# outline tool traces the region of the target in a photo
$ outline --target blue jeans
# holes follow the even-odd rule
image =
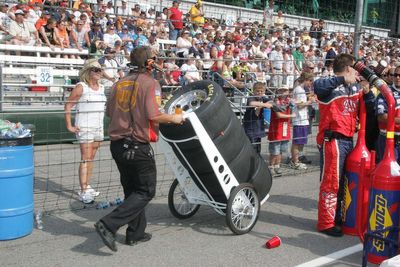
[[[381,161],[383,159],[386,145],[386,136],[382,134],[379,134],[377,143],[376,154],[377,159],[376,160],[377,163]],[[394,150],[396,161],[400,164],[399,156],[399,152],[400,148],[398,144],[397,145],[395,141],[395,152]]]
[[[170,28],[169,35],[169,39],[172,40],[176,40],[178,37],[179,35],[180,37],[181,29],[175,29],[171,30]]]

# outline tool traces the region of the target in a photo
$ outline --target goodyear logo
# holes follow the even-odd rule
[[[210,84],[207,86],[208,90],[208,96],[206,100],[207,101],[208,101],[212,98],[211,97],[214,93],[214,85],[212,84]]]
[[[370,217],[369,221],[371,230],[373,231],[383,229],[392,226],[393,224],[387,205],[387,201],[382,194],[375,196],[375,204],[374,209]],[[376,250],[378,252],[382,252],[385,248],[385,243],[381,240],[373,239],[372,245]],[[386,232],[378,233],[381,237],[387,237],[387,236],[389,232],[387,230]]]

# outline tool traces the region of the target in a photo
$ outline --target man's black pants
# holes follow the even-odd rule
[[[124,148],[124,140],[111,141],[110,147],[112,156],[116,163],[120,173],[120,181],[123,188],[125,197],[124,202],[110,213],[101,219],[108,229],[115,234],[121,226],[128,224],[127,233],[132,241],[143,237],[147,223],[145,213],[145,207],[154,196],[156,187],[156,167],[154,157],[154,153],[150,144],[146,144],[135,142],[133,145],[134,153],[134,158],[129,160],[123,157],[124,152],[127,148]]]

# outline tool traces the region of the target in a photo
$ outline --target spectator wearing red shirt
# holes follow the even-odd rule
[[[169,36],[170,40],[176,40],[183,28],[183,13],[179,8],[180,1],[178,0],[174,0],[173,3],[172,7],[168,9],[169,26],[170,31],[169,32]]]
[[[281,175],[282,173],[280,169],[280,166],[282,158],[282,153],[288,151],[288,143],[291,138],[290,133],[290,118],[294,118],[296,114],[292,114],[289,105],[290,101],[289,94],[289,88],[286,86],[280,86],[277,91],[277,97],[275,100],[276,108],[272,109],[271,116],[271,120],[268,134],[269,146],[269,151],[270,155],[269,166],[272,174]]]

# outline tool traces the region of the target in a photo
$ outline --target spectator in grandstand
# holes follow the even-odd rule
[[[182,80],[183,78],[182,84],[185,84],[190,83],[196,81],[202,80],[200,73],[196,65],[196,61],[194,56],[193,54],[189,54],[186,59],[186,62],[182,65],[180,69],[182,73]]]
[[[148,40],[147,36],[144,34],[143,33],[143,29],[141,27],[137,27],[136,32],[133,37],[133,44],[135,48],[141,46],[148,46],[149,43]]]
[[[177,50],[176,51],[176,55],[183,58],[189,54],[189,50],[192,46],[192,40],[190,36],[190,32],[188,30],[184,30],[183,32],[182,30],[181,36],[177,38],[176,45]],[[178,64],[176,65],[180,66],[184,63],[181,61],[180,61],[176,63]]]
[[[103,126],[104,110],[106,99],[104,92],[104,88],[99,82],[102,76],[103,71],[100,65],[96,59],[90,59],[85,62],[83,67],[79,72],[79,77],[80,81],[72,91],[65,105],[65,116],[66,126],[69,131],[75,134],[77,139],[80,144],[81,160],[79,167],[79,179],[80,183],[79,200],[86,204],[93,202],[95,197],[99,195],[97,191],[91,187],[90,182],[92,176],[94,160],[96,153],[100,146],[101,141],[104,139]],[[76,111],[74,127],[72,124],[71,119],[72,108],[75,106]]]
[[[96,4],[93,3],[91,6],[91,9],[94,13],[98,13],[99,11],[103,6],[103,0],[96,0]]]
[[[232,68],[231,66],[232,62],[232,55],[231,55],[227,52],[224,53],[224,58],[222,62],[223,63],[222,70],[220,73],[224,81],[220,81],[221,85],[225,87],[232,87],[232,86],[238,89],[244,89],[246,84],[242,81],[237,80],[239,79],[234,78]]]
[[[180,1],[181,0],[174,0],[172,5],[173,6],[168,9],[169,37],[171,40],[175,40],[180,36],[184,25],[183,22],[183,12],[179,9]]]
[[[55,40],[56,46],[62,49],[71,47],[70,42],[70,38],[67,30],[66,27],[67,22],[65,21],[58,21],[57,24],[56,28],[54,29],[55,35]],[[68,58],[68,55],[66,54],[64,54],[64,58]],[[75,58],[75,56],[73,55],[69,55],[71,58]]]
[[[104,38],[104,34],[103,34],[101,29],[101,25],[99,22],[95,21],[92,26],[90,31],[88,32],[90,43],[91,44],[96,41],[102,41],[103,43]]]
[[[327,64],[329,61],[333,61],[338,53],[339,46],[337,42],[338,41],[333,41],[331,45],[326,54],[325,59],[325,66],[327,66]]]
[[[121,2],[121,6],[117,6],[116,14],[117,16],[121,16],[126,17],[130,15],[130,11],[127,5],[127,0],[122,0]]]
[[[359,91],[361,86],[364,93],[363,101],[365,101],[367,108],[373,108],[374,100],[374,95],[369,89],[369,84],[366,80],[360,84],[356,84],[358,74],[356,70],[352,67],[355,62],[355,58],[347,54],[341,54],[336,57],[333,62],[333,67],[336,77],[324,78],[319,79],[314,82],[314,91],[318,98],[320,114],[319,130],[317,136],[317,144],[320,151],[321,165],[321,182],[319,195],[318,212],[318,219],[317,230],[331,236],[342,236],[343,234],[340,226],[342,222],[342,207],[344,188],[344,165],[346,157],[353,148],[353,137],[357,122]]]
[[[3,32],[8,35],[10,26],[12,20],[8,14],[9,6],[8,4],[3,2],[3,3],[0,4],[0,32]]]
[[[98,13],[97,14],[96,18],[95,23],[97,23],[101,25],[101,28],[102,32],[105,32],[107,29],[108,18],[107,17],[104,9],[100,9]]]
[[[124,47],[120,41],[116,41],[114,48],[115,52],[115,60],[117,63],[117,64],[121,69],[119,72],[119,76],[123,78],[124,74],[123,72],[127,65],[128,64],[127,55],[129,55]]]
[[[153,25],[152,26],[152,32],[156,32],[157,33],[157,37],[162,39],[166,39],[165,36],[166,29],[165,24],[162,20],[161,16],[157,16]]]
[[[147,22],[146,13],[145,11],[141,11],[141,12],[138,18],[137,17],[136,26],[141,28],[145,30],[146,28],[147,30]]]
[[[278,87],[276,96],[274,102],[277,108],[272,110],[271,114],[271,118],[269,130],[268,134],[270,159],[269,160],[269,166],[271,173],[277,175],[281,175],[282,173],[280,166],[282,159],[282,154],[288,152],[288,145],[290,138],[290,119],[295,117],[295,114],[291,112],[289,105],[290,101],[289,92],[289,88],[283,85]]]
[[[119,69],[120,67],[118,63],[115,58],[116,54],[116,52],[114,48],[107,47],[104,51],[104,56],[102,57],[98,60],[104,70],[103,74],[103,78],[101,82],[105,89],[107,95],[113,84],[121,78],[123,77],[123,72]]]
[[[296,116],[292,119],[293,129],[293,136],[291,150],[291,156],[290,167],[296,169],[307,169],[307,167],[299,158],[302,152],[304,147],[307,143],[307,138],[309,130],[309,124],[308,107],[315,101],[313,97],[308,98],[307,95],[306,90],[311,87],[314,80],[314,75],[311,73],[302,73],[298,80],[298,85],[294,88],[293,92],[293,96],[294,112]]]
[[[178,83],[178,79],[181,74],[180,69],[178,65],[176,65],[175,60],[176,55],[172,52],[166,55],[170,58],[166,60],[165,60],[164,64],[165,70],[165,77],[166,85],[175,85]]]
[[[153,54],[158,55],[159,53],[160,47],[157,38],[157,34],[156,32],[152,32],[149,37],[148,39],[149,43],[149,47],[151,48]]]
[[[90,43],[90,41],[89,36],[87,31],[83,29],[84,23],[83,21],[79,20],[76,25],[76,28],[73,28],[73,29],[70,34],[71,34],[71,39],[73,44],[72,48],[77,48],[78,50],[82,51],[83,48],[88,48],[88,46]]]
[[[271,78],[272,86],[278,88],[282,86],[283,80],[283,58],[282,47],[280,44],[276,44],[274,49],[270,54],[270,60],[272,77]]]
[[[130,53],[133,49],[134,48],[133,43],[133,38],[134,36],[131,31],[130,33],[128,26],[123,24],[121,32],[119,33],[119,37],[120,37],[122,41],[122,45],[124,46],[126,51],[130,54]]]
[[[274,27],[279,30],[283,30],[284,28],[285,26],[286,28],[285,22],[285,18],[283,17],[283,13],[280,9],[277,14],[277,17],[275,17],[274,22]]]
[[[264,108],[270,108],[273,106],[271,102],[267,102],[267,100],[265,97],[265,84],[260,82],[256,82],[253,86],[253,95],[247,99],[247,105],[245,113],[243,119],[243,125],[245,132],[257,153],[261,153],[261,138],[266,137],[265,131],[265,127],[263,111]]]
[[[248,63],[248,59],[246,58],[240,58],[239,61],[240,62],[232,67],[230,65],[230,67],[232,71],[232,77],[238,81],[244,81],[246,73],[250,71],[250,69],[247,63]]]
[[[283,59],[284,61],[282,66],[283,74],[284,74],[283,79],[283,84],[286,84],[289,88],[293,88],[295,77],[296,73],[297,74],[294,62],[294,58],[293,56],[290,48],[286,48],[283,53]]]
[[[203,4],[202,0],[197,0],[197,2],[191,7],[189,11],[191,22],[196,25],[202,27],[204,24],[204,17]]]
[[[41,44],[41,42],[37,31],[33,24],[32,24],[25,22],[24,17],[24,12],[20,9],[15,11],[15,20],[12,20],[10,24],[9,35],[10,33],[11,38],[9,42],[10,44],[21,45],[29,45],[31,46],[35,44]]]
[[[53,50],[56,44],[55,37],[54,29],[56,28],[57,23],[53,18],[49,18],[44,26],[41,26],[41,28],[39,30],[40,35],[39,36],[44,44],[45,44]]]
[[[132,8],[132,16],[137,19],[137,17],[138,19],[141,13],[141,8],[139,4],[135,4],[134,8]]]
[[[114,86],[109,100],[107,104],[106,114],[110,119],[109,135],[111,140],[110,150],[120,172],[120,179],[125,195],[124,202],[110,213],[99,220],[94,226],[106,246],[116,252],[115,234],[121,226],[127,225],[125,244],[132,245],[150,240],[152,235],[145,232],[147,224],[145,213],[145,208],[155,194],[156,186],[156,164],[151,142],[156,142],[158,138],[158,123],[170,123],[181,124],[184,120],[182,114],[165,114],[160,112],[161,96],[161,88],[159,82],[153,79],[148,68],[148,62],[153,56],[148,47],[137,47],[131,54],[131,64],[139,68],[130,72],[128,76]],[[122,99],[123,94],[131,97]]]
[[[48,20],[51,18],[51,15],[49,11],[48,10],[44,10],[41,14],[40,18],[36,21],[35,25],[35,29],[36,27],[37,31],[39,31],[41,27],[46,25]]]
[[[107,30],[103,37],[104,43],[107,47],[113,48],[116,41],[120,41],[122,42],[121,38],[118,35],[115,31],[115,27],[114,24],[112,24],[107,27]]]
[[[270,0],[268,5],[269,6],[265,8],[263,14],[263,25],[264,27],[267,31],[268,33],[268,29],[273,25],[274,21],[273,22],[274,6],[274,1],[272,0]]]

